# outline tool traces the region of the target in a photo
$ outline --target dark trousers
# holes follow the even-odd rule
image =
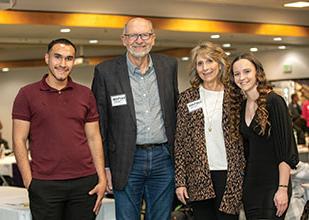
[[[226,171],[211,171],[211,176],[216,196],[215,198],[201,201],[198,201],[192,202],[192,204],[194,220],[238,220],[238,215],[233,215],[229,214],[219,211],[219,209],[224,192],[226,184],[226,175],[227,175]]]
[[[29,189],[30,208],[33,220],[75,220],[79,219],[86,220],[94,220],[96,216],[94,212],[92,211],[94,207],[96,199],[96,195],[89,196],[88,192],[96,185],[98,180],[97,175],[92,175],[90,176],[67,180],[44,180],[32,179]]]

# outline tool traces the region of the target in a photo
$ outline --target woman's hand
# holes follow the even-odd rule
[[[187,188],[185,187],[178,187],[176,190],[176,194],[178,199],[184,204],[186,204],[186,200],[189,199],[188,193],[187,192]]]
[[[277,209],[276,215],[279,217],[285,212],[288,206],[288,188],[286,187],[279,187],[276,193],[275,192],[274,201],[275,205]]]

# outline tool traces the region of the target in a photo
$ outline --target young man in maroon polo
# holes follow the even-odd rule
[[[24,184],[29,193],[30,205],[33,220],[64,220],[75,219],[93,220],[98,212],[105,192],[106,182],[104,167],[103,149],[98,122],[99,118],[96,107],[95,99],[90,89],[74,82],[69,76],[73,68],[76,49],[73,43],[66,39],[56,39],[49,44],[45,59],[49,72],[40,81],[21,88],[14,102],[12,115],[13,121],[13,144],[16,160],[22,176]],[[29,163],[27,141],[28,141],[31,158]]]

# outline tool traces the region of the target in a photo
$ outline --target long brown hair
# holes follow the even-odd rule
[[[255,120],[258,125],[258,135],[264,136],[265,134],[269,135],[270,129],[269,113],[267,109],[267,95],[272,89],[266,78],[266,75],[263,66],[259,60],[251,53],[245,53],[238,56],[232,61],[230,69],[230,86],[234,87],[234,97],[243,96],[242,92],[235,83],[234,78],[233,66],[238,60],[245,59],[251,62],[254,66],[256,70],[257,88],[259,95],[258,99],[256,101],[258,107],[257,108],[256,112],[257,118],[256,116]]]

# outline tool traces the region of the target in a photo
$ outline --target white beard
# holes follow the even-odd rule
[[[146,56],[147,55],[148,55],[152,48],[151,46],[149,47],[147,47],[144,51],[138,52],[135,51],[130,47],[127,48],[130,54],[133,56],[137,58],[141,58]]]

